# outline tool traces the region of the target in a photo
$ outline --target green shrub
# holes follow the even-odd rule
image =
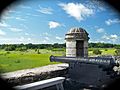
[[[41,54],[39,50],[37,50],[37,54]]]
[[[105,49],[105,51],[108,51],[108,49]]]
[[[8,52],[7,50],[6,54],[10,54],[9,50]]]
[[[20,63],[20,60],[16,60],[15,63]]]
[[[35,49],[35,52],[37,52],[37,49]]]
[[[115,52],[116,55],[120,56],[120,49],[116,49]]]
[[[97,55],[102,53],[103,52],[98,49],[94,49],[96,50],[93,50],[93,53]]]
[[[0,53],[0,55],[4,55],[4,53]]]
[[[88,51],[93,51],[95,49],[91,48],[88,48]]]

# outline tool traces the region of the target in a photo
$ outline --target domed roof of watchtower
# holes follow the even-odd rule
[[[76,27],[72,28],[71,28],[66,35],[65,39],[68,40],[69,39],[82,40],[89,40],[88,34],[85,29]]]
[[[88,34],[83,28],[73,27],[75,28],[71,28],[68,33],[68,34],[73,33],[87,33]]]

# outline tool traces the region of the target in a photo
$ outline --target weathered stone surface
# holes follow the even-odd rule
[[[55,65],[50,65],[37,68],[22,70],[17,71],[13,72],[12,72],[1,74],[1,77],[7,81],[9,83],[13,85],[13,86],[26,84],[31,83],[37,81],[43,80],[56,77],[59,76],[65,76],[67,72],[68,64],[53,64]]]
[[[75,27],[73,29],[72,27],[66,35],[65,34],[66,46],[66,57],[88,57],[88,41],[89,39],[88,34],[83,28],[79,28]]]

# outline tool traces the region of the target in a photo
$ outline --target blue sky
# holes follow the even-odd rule
[[[98,42],[111,43],[120,44],[120,30],[119,32],[120,24],[120,19],[118,13],[115,12],[111,7],[106,4],[105,3],[94,0],[90,1],[91,0],[35,0],[37,1],[31,0],[22,0],[23,2],[8,7],[4,12],[2,16],[2,20],[0,23],[0,44],[5,44],[32,43],[38,44],[47,43],[64,43],[65,34],[73,27],[81,27],[85,29],[89,34],[90,39],[89,42],[94,42],[94,43]]]

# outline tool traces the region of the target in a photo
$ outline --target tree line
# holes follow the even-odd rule
[[[2,44],[0,45],[0,49],[3,49],[7,51],[15,51],[13,50],[20,51],[24,51],[28,49],[46,49],[59,48],[65,48],[65,44],[60,44],[56,43],[52,44],[34,44],[30,43],[28,44]]]
[[[88,47],[89,45],[89,48],[120,48],[120,44],[116,44],[106,43],[89,43]]]
[[[20,51],[24,51],[28,49],[46,49],[61,48],[65,48],[66,46],[66,44],[65,43],[61,44],[57,43],[51,44],[34,44],[30,43],[28,44],[2,44],[0,45],[0,49],[3,49],[7,51],[15,51],[13,50]],[[119,48],[120,50],[120,44],[116,44],[104,43],[89,43],[88,46],[90,48]]]

